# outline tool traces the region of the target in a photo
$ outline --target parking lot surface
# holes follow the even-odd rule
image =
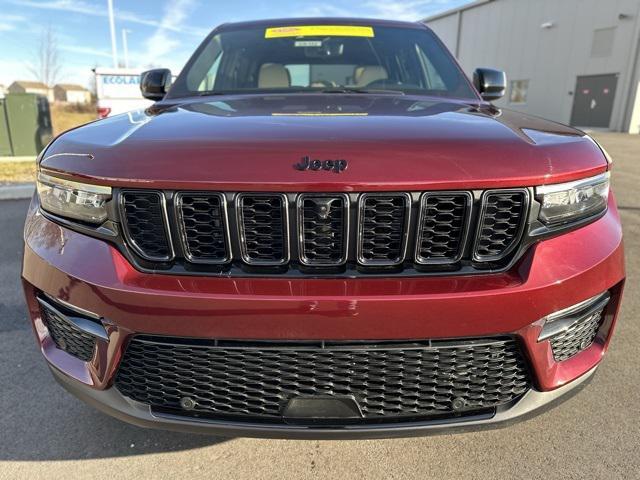
[[[596,135],[615,160],[613,183],[624,225],[628,275],[621,316],[611,348],[592,383],[578,395],[539,417],[498,430],[407,439],[355,441],[296,441],[219,438],[140,429],[101,414],[63,391],[53,380],[39,352],[27,319],[19,280],[22,226],[28,201],[0,201],[0,479],[74,478],[220,478],[231,479],[380,478],[461,479],[526,478],[531,479],[640,478],[640,371],[638,350],[640,295],[640,136],[607,133]]]

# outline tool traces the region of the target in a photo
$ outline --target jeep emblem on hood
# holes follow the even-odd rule
[[[336,160],[319,160],[317,159],[311,160],[309,156],[304,156],[299,163],[295,164],[294,168],[301,171],[310,170],[317,171],[321,170],[332,171],[336,173],[340,173],[348,168],[348,161],[342,159]]]

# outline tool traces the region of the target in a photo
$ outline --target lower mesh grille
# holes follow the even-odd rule
[[[554,357],[556,361],[560,362],[568,359],[591,346],[596,337],[603,320],[603,308],[592,313],[588,316],[580,319],[571,325],[567,330],[560,334],[551,337],[550,342]]]
[[[217,417],[230,416],[274,422],[281,421],[281,412],[290,399],[300,396],[353,396],[361,409],[364,422],[457,415],[463,413],[483,411],[511,402],[528,390],[530,381],[524,361],[516,342],[511,339],[488,339],[484,341],[404,343],[388,342],[374,344],[316,343],[312,344],[278,343],[211,342],[160,337],[134,337],[127,348],[116,379],[116,386],[123,395],[161,410],[170,410],[186,415]]]
[[[95,337],[84,332],[68,321],[55,311],[41,304],[41,311],[43,323],[45,324],[56,346],[60,349],[84,361],[89,361],[92,359],[95,345]]]

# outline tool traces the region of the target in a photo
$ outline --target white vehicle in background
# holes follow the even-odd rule
[[[97,103],[98,118],[102,118],[127,112],[146,108],[154,103],[143,98],[140,91],[140,74],[144,71],[141,69],[109,68],[94,68],[96,85]]]

